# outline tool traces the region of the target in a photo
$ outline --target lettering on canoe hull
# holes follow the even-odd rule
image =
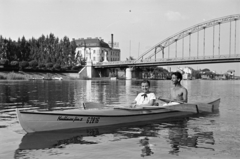
[[[99,123],[100,119],[100,117],[91,117],[93,116],[89,117],[88,116],[85,120],[84,118],[75,116],[76,117],[70,116],[58,116],[57,120],[62,121],[73,121],[71,122],[80,121],[86,121],[87,124],[98,123]]]
[[[79,121],[83,121],[83,118],[77,117],[63,116],[59,116],[57,120],[68,121],[74,121],[72,122]]]

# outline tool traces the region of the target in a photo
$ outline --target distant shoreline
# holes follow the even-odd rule
[[[0,80],[32,80],[36,79],[36,80],[45,78],[46,79],[50,79],[54,77],[59,78],[65,79],[66,80],[77,79],[78,73],[52,73],[30,72],[26,72],[20,71],[16,72],[10,71],[3,71],[5,72],[0,72]],[[69,74],[75,74],[75,77],[74,77]]]

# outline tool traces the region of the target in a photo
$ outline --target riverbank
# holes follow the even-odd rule
[[[7,72],[0,72],[0,80],[26,80],[37,79],[41,79],[45,78],[46,79],[57,78],[61,78],[67,80],[76,79],[80,78],[79,77],[78,73],[48,73],[32,72],[25,72],[21,71],[15,72],[9,72],[5,71]]]

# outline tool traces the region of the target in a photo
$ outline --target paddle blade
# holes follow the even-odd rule
[[[87,102],[83,103],[83,105],[84,109],[103,109],[104,108],[104,104],[93,102]]]
[[[162,98],[159,97],[158,100],[162,101],[166,103],[168,103],[172,101],[170,99]]]
[[[180,104],[176,105],[173,105],[162,107],[166,109],[179,111],[186,112],[199,113],[198,108],[199,107],[195,104]]]

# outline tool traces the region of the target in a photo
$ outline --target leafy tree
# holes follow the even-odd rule
[[[54,66],[59,66],[56,68],[69,68],[69,66],[75,66],[80,63],[82,65],[86,65],[86,59],[81,57],[79,62],[75,57],[75,51],[77,47],[75,40],[70,41],[66,35],[62,40],[57,37],[52,33],[48,35],[43,35],[36,39],[32,37],[31,39],[27,40],[24,36],[16,41],[9,39],[4,38],[0,35],[0,60],[6,59],[11,62],[12,61],[19,61],[19,67],[24,68],[24,67],[33,68],[44,68],[44,66],[39,64],[44,64],[52,63],[51,69]],[[1,61],[2,64],[7,64],[7,61]],[[38,67],[37,62],[39,65]],[[28,62],[28,64],[25,63]]]
[[[26,62],[29,58],[30,53],[30,49],[29,45],[30,47],[29,41],[28,43],[24,36],[23,35],[22,39],[18,42],[19,47],[19,51],[18,58],[20,61],[25,60]]]

